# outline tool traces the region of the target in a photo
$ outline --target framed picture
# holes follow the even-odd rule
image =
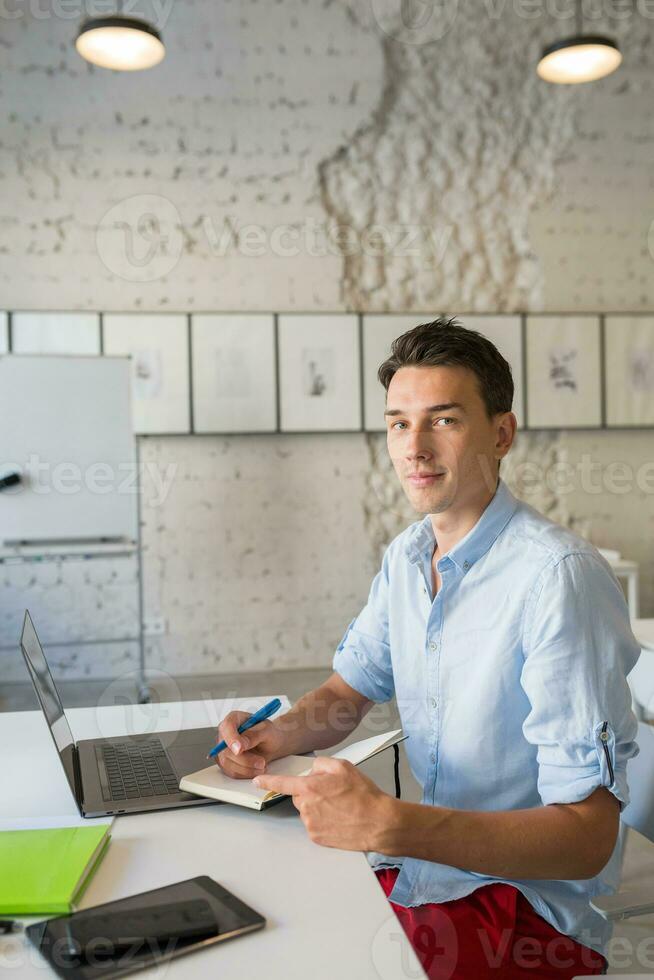
[[[99,355],[101,351],[99,314],[94,312],[15,312],[12,317],[12,352],[22,354]]]
[[[654,426],[654,315],[627,315],[622,316],[607,316],[605,320],[605,382],[607,417],[607,426]]]
[[[511,366],[514,383],[514,392],[513,411],[516,416],[520,429],[524,424],[524,393],[523,360],[522,319],[520,315],[499,315],[469,314],[458,317],[463,325],[480,333],[492,342]]]
[[[363,332],[364,428],[368,431],[386,431],[386,425],[383,413],[386,405],[386,392],[377,378],[377,372],[381,364],[389,355],[392,341],[414,326],[434,318],[434,314],[368,314],[363,316]]]
[[[211,433],[271,432],[277,430],[277,396],[275,354],[275,327],[273,314],[193,314],[191,320],[193,395],[193,426],[196,433]]]
[[[526,338],[527,342],[527,428],[596,428],[602,425],[601,385],[600,322],[598,316],[584,315],[532,315],[527,318]]]
[[[358,316],[343,314],[287,314],[279,317],[278,327],[281,431],[358,431],[361,427],[361,394]]]
[[[0,311],[0,354],[7,353],[9,349],[8,324],[8,316],[6,311]]]
[[[114,355],[132,355],[132,414],[135,432],[139,434],[170,433],[188,433],[190,429],[188,322],[185,314],[105,314],[103,319],[104,353]]]

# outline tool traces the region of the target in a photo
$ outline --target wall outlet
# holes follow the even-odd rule
[[[165,634],[167,630],[167,624],[165,618],[161,617],[152,617],[150,618],[146,618],[143,622],[143,632],[145,636],[156,636]]]

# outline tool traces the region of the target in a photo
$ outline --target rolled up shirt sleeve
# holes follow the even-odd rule
[[[349,624],[336,650],[332,665],[348,685],[370,700],[378,703],[390,701],[394,694],[394,685],[389,638],[388,614],[389,572],[389,546],[384,555],[381,568],[372,581],[367,602],[359,614]]]
[[[547,565],[526,605],[523,645],[524,661],[520,680],[531,706],[523,725],[524,736],[537,747],[539,794],[544,804],[579,802],[603,785],[619,800],[621,810],[628,804],[627,761],[639,752],[636,742],[637,720],[632,710],[630,690],[626,678],[641,652],[632,633],[624,596],[609,566],[597,552],[571,552]]]

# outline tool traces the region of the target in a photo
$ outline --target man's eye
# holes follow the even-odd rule
[[[446,423],[448,424],[440,427],[449,427],[450,424],[455,424],[457,420],[451,417],[441,417],[434,420],[435,424],[437,425],[440,423]],[[399,426],[406,426],[407,423],[403,421],[397,421],[391,425],[391,429],[395,429]]]

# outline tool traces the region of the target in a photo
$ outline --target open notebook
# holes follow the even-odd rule
[[[284,798],[281,794],[256,787],[251,780],[244,780],[227,777],[215,763],[208,767],[183,777],[179,784],[181,790],[204,797],[260,810]],[[406,738],[400,729],[355,742],[332,754],[331,758],[344,759],[357,765]],[[311,771],[314,756],[289,756],[272,761],[266,766],[266,773],[274,775],[306,775]]]

